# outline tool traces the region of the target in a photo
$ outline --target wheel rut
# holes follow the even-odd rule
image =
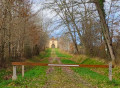
[[[96,88],[94,87],[86,81],[81,77],[80,76],[80,75],[71,70],[69,67],[49,67],[46,73],[47,73],[47,81],[44,87],[42,88]],[[57,57],[54,48],[51,53],[51,58],[49,58],[49,63],[58,64],[62,64],[61,60],[59,60],[61,59]]]

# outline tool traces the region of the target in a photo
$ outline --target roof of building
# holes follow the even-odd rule
[[[52,40],[56,40],[53,36],[51,39]]]

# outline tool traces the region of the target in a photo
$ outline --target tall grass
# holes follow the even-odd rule
[[[68,54],[60,53],[59,49],[56,48],[55,50],[57,57],[61,57],[68,58],[72,58],[72,56]]]

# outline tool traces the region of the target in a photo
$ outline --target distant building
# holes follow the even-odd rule
[[[57,39],[56,39],[53,37],[52,37],[49,42],[49,48],[58,48],[58,43]]]

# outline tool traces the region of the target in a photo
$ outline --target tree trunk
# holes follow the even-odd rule
[[[100,6],[99,2],[95,2],[95,4],[99,14],[101,22],[103,29],[102,27],[103,34],[105,38],[107,45],[110,55],[110,56],[112,60],[114,64],[115,62],[115,56],[113,51],[112,42],[110,38],[109,29],[108,25],[107,24],[105,19],[104,14]]]
[[[77,44],[71,32],[69,25],[69,22],[67,25],[69,31],[72,38],[72,42],[73,41],[77,54],[79,52],[78,49]]]

